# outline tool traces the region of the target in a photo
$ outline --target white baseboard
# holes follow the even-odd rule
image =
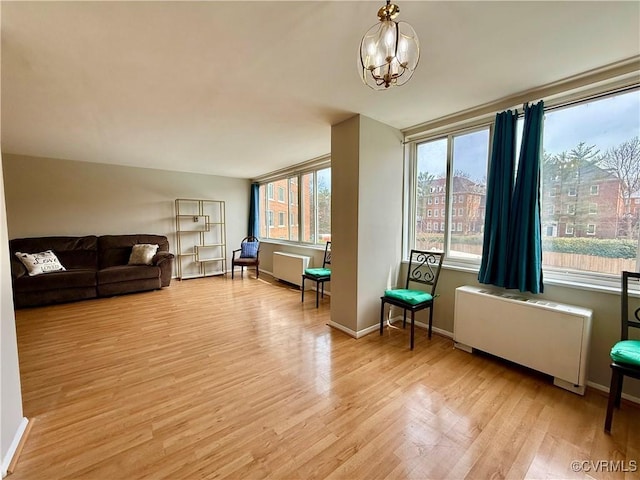
[[[442,336],[453,339],[453,333],[443,329],[433,326],[432,328],[432,332],[436,333]],[[389,319],[389,323],[393,324],[403,320],[403,316],[396,316]],[[423,322],[415,321],[415,326],[428,330],[428,324]],[[410,320],[408,317],[407,321],[410,322]]]
[[[377,324],[358,331],[356,334],[356,338],[360,338],[365,336],[373,332],[379,331],[379,325]]]
[[[7,477],[7,472],[22,438],[25,432],[28,425],[29,421],[26,417],[23,417],[16,431],[13,439],[6,454],[2,459],[1,470],[0,470],[2,478]]]
[[[376,325],[371,326],[359,331],[355,331],[333,321],[328,321],[327,325],[333,328],[335,328],[343,332],[356,339],[361,338],[366,335],[372,332],[377,330],[380,326]]]
[[[342,331],[347,334],[356,339],[361,338],[371,333],[379,331],[379,324],[375,324],[359,331],[355,331],[333,321],[329,321],[327,325]],[[436,327],[432,327],[432,331],[446,337],[451,338],[453,337],[453,333]],[[421,328],[428,329],[428,324],[415,321],[415,325]],[[389,321],[393,324],[399,320],[402,321],[402,317],[395,317]]]
[[[332,321],[330,321],[326,324],[331,327],[341,331],[354,338],[360,338],[357,336],[357,332],[350,329],[342,325]]]
[[[587,386],[588,386],[596,390],[602,391],[608,395],[609,391],[610,391],[609,387],[604,386],[600,384],[594,383],[596,382],[587,381]],[[624,393],[623,392],[622,398],[636,404],[640,405],[640,398]]]

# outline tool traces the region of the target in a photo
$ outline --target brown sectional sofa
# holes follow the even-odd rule
[[[138,235],[107,235],[103,236],[22,238],[10,240],[11,263],[14,304],[16,308],[30,307],[158,289],[170,285],[172,272],[173,254],[169,253],[169,244],[166,236],[136,234]],[[52,249],[66,270],[33,276],[29,276],[25,267],[15,255],[15,252],[32,253],[40,252]],[[150,265],[127,265],[134,244],[158,244],[159,248]]]

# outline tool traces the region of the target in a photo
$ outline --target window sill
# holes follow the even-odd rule
[[[587,274],[583,275],[575,273],[556,270],[543,270],[544,286],[557,286],[589,291],[619,295],[621,290],[620,279],[613,276],[592,274],[592,275]],[[479,269],[479,265],[473,265],[460,262],[445,261],[442,269],[474,274],[477,276]],[[629,292],[632,297],[640,297],[640,292]],[[591,276],[591,282],[584,281]]]
[[[323,251],[325,250],[325,245],[298,242],[292,241],[273,239],[262,239],[261,237],[260,242],[264,244],[282,245],[287,246],[301,248]]]

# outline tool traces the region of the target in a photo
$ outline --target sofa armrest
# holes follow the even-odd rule
[[[174,254],[171,253],[166,251],[160,251],[162,252],[157,252],[152,259],[152,264],[158,266],[159,266],[161,262],[164,262],[168,260],[172,260],[174,258]]]
[[[161,271],[161,285],[165,287],[170,285],[171,280],[174,255],[169,252],[163,251],[157,253],[152,260],[152,264],[158,266]]]
[[[10,259],[11,273],[13,280],[24,276],[28,274],[26,267],[13,255]]]

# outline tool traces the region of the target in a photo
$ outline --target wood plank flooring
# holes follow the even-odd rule
[[[25,416],[37,419],[11,479],[260,479],[326,479],[639,478],[632,465],[640,461],[640,409],[626,403],[615,414],[611,436],[603,432],[606,398],[591,390],[584,398],[553,386],[549,378],[487,356],[471,355],[453,348],[452,340],[436,335],[431,340],[418,328],[414,352],[408,349],[408,330],[393,327],[357,340],[325,325],[330,318],[329,298],[316,310],[312,294],[303,305],[298,290],[245,275],[244,279],[216,277],[178,282],[164,290],[15,312]],[[583,471],[572,472],[571,461],[585,461]],[[612,461],[606,468],[587,462]]]

